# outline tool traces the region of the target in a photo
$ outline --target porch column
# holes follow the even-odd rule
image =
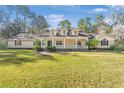
[[[41,41],[41,48],[42,46],[42,39]]]
[[[77,47],[77,37],[75,40],[75,50]]]
[[[52,46],[54,46],[54,39],[52,39]]]
[[[65,48],[65,37],[64,39],[64,50]]]
[[[54,45],[56,48],[56,37],[54,40]]]

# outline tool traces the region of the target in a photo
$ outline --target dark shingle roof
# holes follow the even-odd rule
[[[10,38],[11,39],[33,39],[37,37],[51,37],[50,32],[50,30],[46,30],[45,32],[41,33],[37,34],[39,33],[36,34],[32,33],[21,33],[17,35]],[[79,31],[79,34],[77,35],[73,35],[71,34],[71,30],[68,31],[67,36],[61,35],[60,30],[57,30],[57,31],[56,35],[52,35],[52,36],[59,37],[68,37],[66,36],[71,37],[80,37],[78,36],[83,37],[89,37],[87,38],[92,37],[94,37],[92,35],[82,32],[84,31]]]

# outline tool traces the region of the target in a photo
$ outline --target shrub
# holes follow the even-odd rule
[[[41,43],[40,39],[35,39],[34,41],[34,45],[33,49],[37,51],[38,52],[43,50],[42,46],[41,48]]]
[[[38,45],[41,46],[41,40],[39,39],[34,39],[34,45]]]
[[[112,46],[111,47],[112,50],[124,51],[124,43],[122,42],[117,44],[116,44]]]
[[[124,45],[118,45],[116,48],[116,50],[123,51],[124,51]]]
[[[50,52],[52,52],[56,51],[56,47],[54,46],[47,46],[47,50]]]
[[[85,43],[89,48],[96,49],[99,43],[100,42],[96,39],[93,39],[89,40]]]
[[[113,45],[109,48],[112,50],[116,50],[117,45]]]
[[[37,45],[36,45],[32,48],[38,52],[43,50],[43,48],[41,46]]]
[[[7,41],[3,39],[4,40],[0,39],[0,49],[7,49],[8,48]]]
[[[1,44],[0,45],[0,49],[7,49],[7,45]]]

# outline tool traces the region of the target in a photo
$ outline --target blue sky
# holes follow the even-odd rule
[[[93,21],[95,16],[98,15],[103,14],[101,15],[105,15],[106,9],[107,7],[103,5],[85,5],[77,6],[71,5],[61,6],[57,5],[59,6],[54,5],[56,6],[44,5],[39,6],[37,5],[32,5],[34,6],[29,6],[32,12],[37,12],[35,13],[40,14],[44,16],[45,16],[46,19],[49,24],[53,26],[51,27],[56,27],[54,28],[58,27],[59,20],[60,21],[66,19],[67,19],[72,23],[72,27],[76,27],[77,23],[79,20],[79,19],[87,17],[90,17],[92,20]]]
[[[30,5],[29,7],[31,11],[36,13],[38,15],[43,15],[47,21],[48,23],[48,24],[52,26],[52,28],[56,28],[58,27],[58,23],[63,20],[66,19],[67,19],[71,22],[72,26],[72,27],[76,27],[77,26],[77,22],[82,18],[89,17],[93,20],[90,21],[93,22],[96,15],[105,15],[105,17],[106,17],[104,21],[108,24],[112,25],[111,14],[115,13],[114,12],[118,13],[118,11],[124,12],[123,9],[124,11],[124,6],[122,5],[77,5],[79,6],[75,5],[62,5],[64,6],[60,5]],[[6,10],[5,6],[0,5],[0,10]]]
[[[79,6],[73,5],[62,5],[64,6],[60,5],[30,5],[29,7],[32,12],[34,12],[39,15],[43,15],[49,24],[50,25],[54,28],[57,28],[58,27],[58,23],[63,20],[66,19],[67,19],[71,22],[72,26],[72,27],[76,27],[77,23],[79,20],[79,19],[87,17],[90,17],[92,19],[91,22],[93,21],[95,16],[98,15],[105,15],[107,10],[108,6],[102,5],[77,5]],[[5,8],[4,6],[0,6],[0,9]]]

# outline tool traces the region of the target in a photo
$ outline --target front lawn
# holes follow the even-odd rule
[[[124,55],[123,53],[105,52],[63,52],[50,53],[46,54],[36,53],[30,50],[0,50],[0,87],[50,87],[55,87],[53,88],[62,87],[60,88],[69,87],[97,87],[124,87]]]

